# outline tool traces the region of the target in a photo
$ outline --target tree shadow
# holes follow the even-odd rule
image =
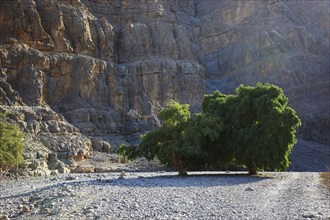
[[[266,176],[252,176],[242,173],[222,174],[224,173],[191,173],[189,176],[181,177],[174,173],[155,176],[143,176],[143,174],[139,175],[141,173],[134,173],[134,176],[126,176],[122,178],[118,178],[120,175],[109,178],[100,178],[84,180],[65,180],[41,188],[18,194],[5,196],[1,196],[0,200],[34,196],[44,191],[51,191],[57,188],[61,188],[69,186],[96,186],[113,187],[111,186],[120,187],[129,187],[136,188],[134,187],[157,188],[171,188],[175,187],[178,188],[201,187],[203,188],[208,187],[219,187],[223,186],[246,185],[263,181],[268,179],[272,179],[272,177]]]
[[[176,175],[168,175],[149,177],[141,177],[133,178],[115,179],[107,184],[113,186],[138,187],[157,188],[161,187],[164,188],[168,187],[170,188],[175,187],[179,188],[196,187],[216,187],[223,186],[244,185],[258,182],[266,180],[272,177],[256,176],[252,176],[245,174],[190,174],[190,175],[183,177]]]

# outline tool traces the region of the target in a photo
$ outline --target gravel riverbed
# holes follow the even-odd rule
[[[41,177],[25,178],[18,180],[6,180],[0,182],[0,219],[42,219],[330,219],[330,194],[321,183],[319,173],[313,172],[286,172],[278,173],[264,172],[257,176],[248,176],[243,173],[203,172],[191,172],[188,177],[178,177],[176,172],[130,172],[122,173],[118,172],[97,174],[75,174]]]

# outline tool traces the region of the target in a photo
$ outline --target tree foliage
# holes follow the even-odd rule
[[[189,105],[180,105],[178,102],[172,101],[159,113],[159,117],[163,122],[163,126],[158,129],[146,133],[141,136],[141,142],[138,149],[138,155],[150,160],[157,156],[161,163],[165,164],[178,170],[178,171],[182,171],[187,168],[196,166],[195,160],[192,158],[197,158],[201,156],[202,152],[199,145],[194,143],[196,132],[189,111]]]
[[[157,156],[161,163],[166,164],[181,172],[186,170],[211,169],[224,167],[230,164],[245,165],[251,174],[255,174],[257,169],[278,170],[284,170],[290,165],[289,156],[293,147],[296,142],[295,133],[300,121],[294,110],[288,106],[288,98],[284,96],[282,89],[274,85],[258,83],[256,87],[246,86],[241,86],[236,89],[236,94],[225,95],[217,91],[204,97],[202,104],[202,112],[190,117],[189,105],[181,105],[173,100],[158,114],[163,123],[162,127],[148,132],[141,136],[141,142],[137,149],[133,147],[124,147],[119,152],[125,155],[129,155],[131,159],[140,156],[150,160]]]
[[[232,151],[237,162],[246,166],[251,174],[255,174],[257,169],[278,170],[285,170],[290,165],[289,156],[293,147],[296,142],[295,133],[297,128],[300,124],[300,120],[293,109],[287,106],[288,102],[288,98],[284,96],[282,89],[274,85],[258,83],[256,87],[246,86],[241,86],[236,89],[236,95],[223,95],[218,92],[212,94],[205,97],[203,104],[203,111],[221,117],[226,125],[225,131],[222,136],[223,143]]]
[[[24,149],[23,136],[18,128],[18,127],[8,123],[5,119],[7,117],[3,114],[0,114],[0,170],[5,170],[9,169],[14,166],[22,163],[23,161],[23,151]]]

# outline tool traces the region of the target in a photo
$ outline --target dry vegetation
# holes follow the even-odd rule
[[[326,172],[324,172],[320,174],[321,178],[323,183],[330,192],[330,171]]]

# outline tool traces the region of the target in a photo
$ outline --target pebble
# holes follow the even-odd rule
[[[2,214],[0,214],[0,220],[9,220],[11,219],[7,216],[9,215]]]
[[[244,190],[246,191],[253,191],[255,190],[250,187],[249,187]]]
[[[69,176],[64,179],[68,181],[74,180],[78,179],[77,178],[73,176]]]
[[[82,175],[77,176],[84,181],[74,183],[64,182],[65,176],[59,175],[57,182],[32,182],[25,181],[23,185],[11,184],[9,190],[5,187],[0,192],[6,196],[21,195],[27,192],[26,196],[8,198],[0,201],[0,213],[6,212],[7,216],[15,216],[18,212],[22,212],[24,204],[29,207],[28,218],[33,219],[42,219],[47,215],[47,219],[94,219],[98,217],[106,219],[249,219],[274,219],[283,219],[287,216],[299,219],[323,219],[330,214],[325,194],[321,192],[322,188],[318,188],[312,184],[316,174],[306,174],[305,178],[309,183],[303,183],[304,179],[298,176],[293,177],[299,181],[289,181],[283,185],[284,180],[264,178],[250,178],[239,176],[222,177],[209,175],[205,176],[178,178],[172,173],[163,174],[159,173],[129,173],[126,181],[115,181],[121,173],[108,174],[100,181],[111,180],[108,184],[101,184],[95,181],[88,179]],[[269,194],[278,189],[278,185],[282,186],[281,190],[285,190],[286,194],[275,193],[273,199],[269,199]],[[304,184],[310,184],[309,190],[298,195],[294,189],[304,189]],[[39,190],[31,192],[30,187],[33,183]],[[74,189],[75,197],[66,196],[73,194],[66,192]],[[307,199],[306,195],[311,195],[313,199],[313,204]],[[290,207],[289,213],[285,208]],[[305,173],[295,175],[300,175],[304,177]],[[144,183],[144,179],[149,180]],[[323,213],[322,217],[319,213]],[[247,192],[254,191],[254,193]]]
[[[30,211],[30,210],[29,206],[25,205],[23,205],[22,208],[23,213],[26,213]]]
[[[304,219],[305,218],[312,218],[310,219],[315,218],[316,218],[316,215],[313,213],[306,213],[302,215]]]
[[[124,179],[124,176],[128,175],[124,172],[126,171],[121,171],[120,176],[119,175],[118,179]]]
[[[92,208],[89,208],[84,211],[86,214],[94,213],[96,211]]]
[[[133,206],[134,206],[135,209],[138,209],[140,207],[138,203],[135,202]]]
[[[51,212],[50,208],[44,208],[42,209],[42,213],[43,213],[47,214]]]

